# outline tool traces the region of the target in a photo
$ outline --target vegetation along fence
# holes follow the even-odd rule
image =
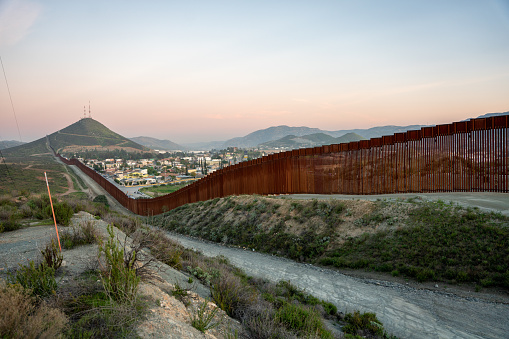
[[[320,194],[371,194],[429,192],[509,192],[509,128],[509,115],[504,115],[429,127],[361,141],[282,152],[223,168],[171,194],[151,199],[131,199],[119,189],[96,172],[75,159],[60,158],[67,164],[76,165],[100,185],[121,204],[136,214],[145,215],[158,214],[185,204],[224,196],[246,194],[297,194],[301,193]]]

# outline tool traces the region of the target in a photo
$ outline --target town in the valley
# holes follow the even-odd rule
[[[72,154],[86,165],[108,178],[113,179],[118,185],[129,187],[169,184],[185,184],[204,177],[224,167],[261,157],[274,152],[269,150],[242,149],[235,147],[230,147],[223,150],[199,151],[187,151],[189,152],[155,150],[155,153],[135,153],[95,152],[91,151]]]

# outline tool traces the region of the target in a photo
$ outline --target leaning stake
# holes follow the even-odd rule
[[[59,236],[56,220],[56,219],[52,202],[52,200],[49,185],[47,177],[46,172],[44,172],[45,176],[46,183],[47,185],[50,202],[51,207],[54,221],[56,232],[58,242],[60,251],[61,253],[61,248]]]

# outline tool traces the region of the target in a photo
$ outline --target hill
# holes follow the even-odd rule
[[[187,147],[180,145],[169,140],[162,140],[155,138],[144,136],[129,138],[130,140],[147,147],[153,149],[171,151],[180,151],[187,150]]]
[[[29,143],[7,149],[6,154],[13,156],[30,155],[49,152],[46,146],[47,142],[58,152],[62,153],[88,149],[122,149],[130,152],[151,151],[147,147],[140,145],[112,131],[102,124],[91,118],[85,118],[52,134]]]
[[[302,136],[289,135],[277,140],[266,142],[259,145],[258,146],[263,149],[283,148],[292,149],[314,147],[325,145],[336,144],[348,142],[361,140],[366,139],[361,136],[357,134],[353,133],[349,133],[337,138],[335,138],[327,134],[323,133],[316,133]]]
[[[13,147],[21,145],[25,144],[24,143],[19,141],[13,140],[7,140],[3,141],[0,141],[0,150],[2,150]]]

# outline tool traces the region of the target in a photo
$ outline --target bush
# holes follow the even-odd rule
[[[101,276],[104,288],[109,297],[113,300],[121,302],[128,302],[135,301],[137,293],[138,285],[140,279],[136,274],[134,263],[136,259],[136,253],[127,264],[124,259],[124,249],[119,246],[118,242],[115,238],[112,225],[108,225],[107,229],[109,237],[105,243],[100,243],[99,250],[100,259],[104,256],[105,266],[101,270]]]
[[[0,233],[3,232],[13,231],[18,229],[23,226],[18,222],[22,217],[22,215],[15,204],[9,200],[3,200],[0,206]]]
[[[320,338],[333,338],[332,334],[326,330],[322,321],[319,315],[315,310],[307,309],[302,306],[289,303],[285,303],[282,307],[277,310],[275,316],[276,321],[288,329],[295,331],[304,337],[318,334]]]
[[[64,202],[60,203],[61,202],[55,202],[53,205],[53,209],[55,214],[55,218],[57,223],[63,225],[69,225],[69,223],[74,213],[73,209],[68,203]],[[43,215],[47,215],[50,217],[52,216],[51,207],[51,205],[47,205],[44,209]]]
[[[7,232],[16,230],[21,228],[22,227],[21,223],[17,222],[17,220],[15,219],[9,219],[11,220],[1,221],[0,224],[0,233],[3,232]]]
[[[369,335],[375,335],[384,336],[384,329],[382,324],[376,317],[375,313],[362,313],[362,314],[358,311],[354,311],[354,313],[347,313],[344,320],[347,324],[343,327],[343,331],[350,334]]]
[[[219,307],[225,311],[228,315],[234,317],[238,316],[238,311],[246,307],[255,301],[256,295],[252,289],[244,284],[242,282],[240,278],[232,274],[228,274],[225,272],[222,276],[216,279],[211,288],[211,294],[213,299]]]
[[[0,319],[0,338],[56,338],[60,337],[66,325],[67,320],[64,314],[56,309],[50,308],[44,303],[38,304],[35,297],[31,295],[30,291],[16,284],[7,286],[2,281],[0,284],[0,308],[2,312]]]
[[[34,295],[43,297],[53,294],[57,288],[57,284],[55,278],[55,269],[49,266],[44,262],[39,265],[35,265],[34,261],[30,261],[28,266],[19,265],[19,269],[15,273],[9,277],[10,282],[19,284],[26,289],[30,289]]]
[[[45,264],[49,267],[54,268],[52,269],[56,270],[61,266],[63,259],[63,257],[54,239],[51,239],[51,242],[47,244],[45,249],[41,251],[44,263]]]

